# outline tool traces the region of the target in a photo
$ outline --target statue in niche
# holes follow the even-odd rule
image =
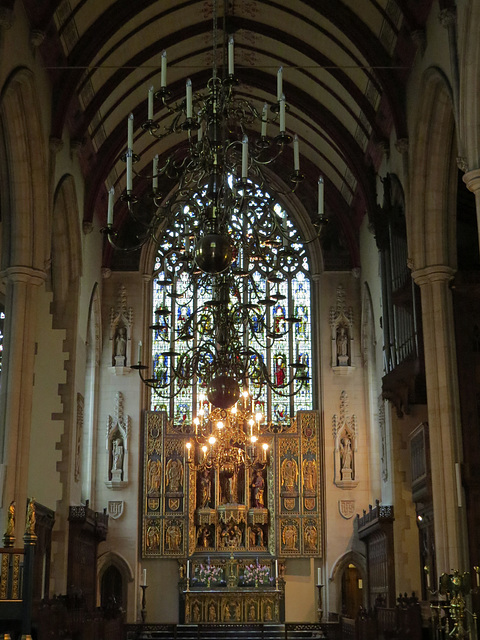
[[[304,491],[307,493],[314,493],[316,489],[316,483],[317,479],[316,474],[316,465],[314,460],[305,459],[303,463],[303,471]]]
[[[168,461],[166,469],[167,485],[167,493],[178,493],[181,489],[183,481],[183,466],[181,461],[177,458],[173,458]]]
[[[222,472],[222,483],[223,503],[230,504],[236,504],[238,492],[237,491],[237,474],[234,465],[226,465]]]
[[[168,550],[173,551],[179,551],[181,543],[181,530],[179,526],[175,524],[171,524],[166,531],[166,545]]]
[[[195,602],[194,606],[193,607],[193,622],[199,622],[200,620],[200,608],[198,602]]]
[[[242,544],[243,540],[243,536],[242,531],[238,525],[231,524],[230,526],[224,528],[221,534],[221,546],[225,548],[239,548]]]
[[[273,618],[272,613],[272,608],[270,604],[269,603],[266,607],[265,612],[265,621],[272,621]]]
[[[353,459],[352,444],[351,438],[347,434],[341,438],[339,443],[340,451],[341,470],[341,474],[342,480],[351,479]]]
[[[206,526],[200,528],[197,538],[198,544],[198,546],[202,546],[202,547],[206,548],[211,546],[211,533],[208,527]]]
[[[262,529],[257,523],[251,527],[250,532],[250,547],[264,547],[264,534]]]
[[[119,326],[117,329],[114,340],[114,346],[115,366],[125,366],[126,364],[127,338],[127,334],[125,326]]]
[[[340,325],[337,330],[336,338],[337,358],[337,364],[340,366],[344,366],[349,364],[348,349],[348,342],[349,338],[347,330],[344,325]]]
[[[7,527],[4,536],[6,538],[10,538],[14,536],[15,530],[15,501],[11,501],[11,502],[8,508]]]
[[[249,607],[248,614],[248,621],[255,621],[256,617],[256,614],[255,607],[252,603]]]
[[[297,529],[295,525],[291,524],[288,524],[284,526],[282,534],[282,540],[285,550],[297,550]]]
[[[217,616],[215,606],[212,602],[209,606],[208,611],[208,621],[211,622],[215,622],[217,618]]]
[[[208,470],[204,470],[199,480],[199,507],[203,509],[211,507],[211,479],[210,474]]]
[[[123,471],[124,449],[123,442],[122,438],[115,438],[112,443],[112,476],[119,475],[121,480],[121,472]],[[113,473],[117,471],[117,474]]]
[[[296,485],[298,477],[298,468],[296,460],[288,458],[283,460],[281,467],[281,473],[282,485],[285,492],[290,493],[294,492]]]
[[[261,469],[257,469],[251,485],[252,489],[252,506],[255,508],[265,508],[264,499],[264,493],[265,483]]]

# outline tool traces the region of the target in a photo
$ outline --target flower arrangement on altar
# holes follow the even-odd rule
[[[243,579],[245,583],[266,584],[271,582],[270,574],[270,567],[266,565],[262,565],[257,562],[245,566],[243,574]]]
[[[208,583],[212,582],[220,582],[222,579],[222,568],[218,566],[209,564],[205,565],[201,564],[196,566],[195,571],[195,575],[199,582],[210,584]]]

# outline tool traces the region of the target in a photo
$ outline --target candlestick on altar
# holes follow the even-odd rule
[[[316,586],[318,590],[318,606],[317,611],[318,621],[321,622],[323,617],[322,593],[323,584],[317,584]]]
[[[147,585],[143,584],[139,586],[142,590],[141,611],[141,615],[142,623],[145,623],[146,619],[147,610],[146,609],[146,593]]]

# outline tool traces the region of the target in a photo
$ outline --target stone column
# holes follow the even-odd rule
[[[476,169],[471,171],[466,172],[463,176],[463,180],[469,190],[474,193],[475,197],[476,210],[477,222],[477,228],[479,236],[479,247],[480,245],[480,169]]]
[[[452,297],[449,284],[454,275],[454,270],[445,265],[436,265],[422,268],[413,272],[412,276],[421,289],[421,297],[424,341],[430,446],[432,488],[435,523],[435,535],[437,575],[457,568],[461,570],[466,570],[466,546],[464,538],[463,514],[458,505],[456,481],[455,464],[462,462],[462,447],[454,323]]]
[[[4,428],[0,441],[0,457],[5,475],[2,497],[2,506],[7,507],[11,500],[15,500],[17,507],[17,531],[23,531],[27,496],[31,419],[32,421],[32,402],[34,379],[35,336],[36,326],[36,307],[35,302],[39,286],[45,281],[46,276],[45,272],[29,267],[8,267],[2,274],[6,281],[5,328],[5,351],[2,374],[1,407]]]

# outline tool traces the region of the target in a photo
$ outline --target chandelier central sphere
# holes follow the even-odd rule
[[[221,409],[229,409],[238,402],[240,395],[240,389],[237,381],[233,377],[226,374],[220,374],[211,380],[210,384],[208,386],[207,396],[212,405]]]
[[[223,272],[231,265],[233,257],[233,248],[227,236],[219,233],[210,233],[200,238],[195,249],[195,260],[198,267],[202,272],[209,274],[218,274]]]

